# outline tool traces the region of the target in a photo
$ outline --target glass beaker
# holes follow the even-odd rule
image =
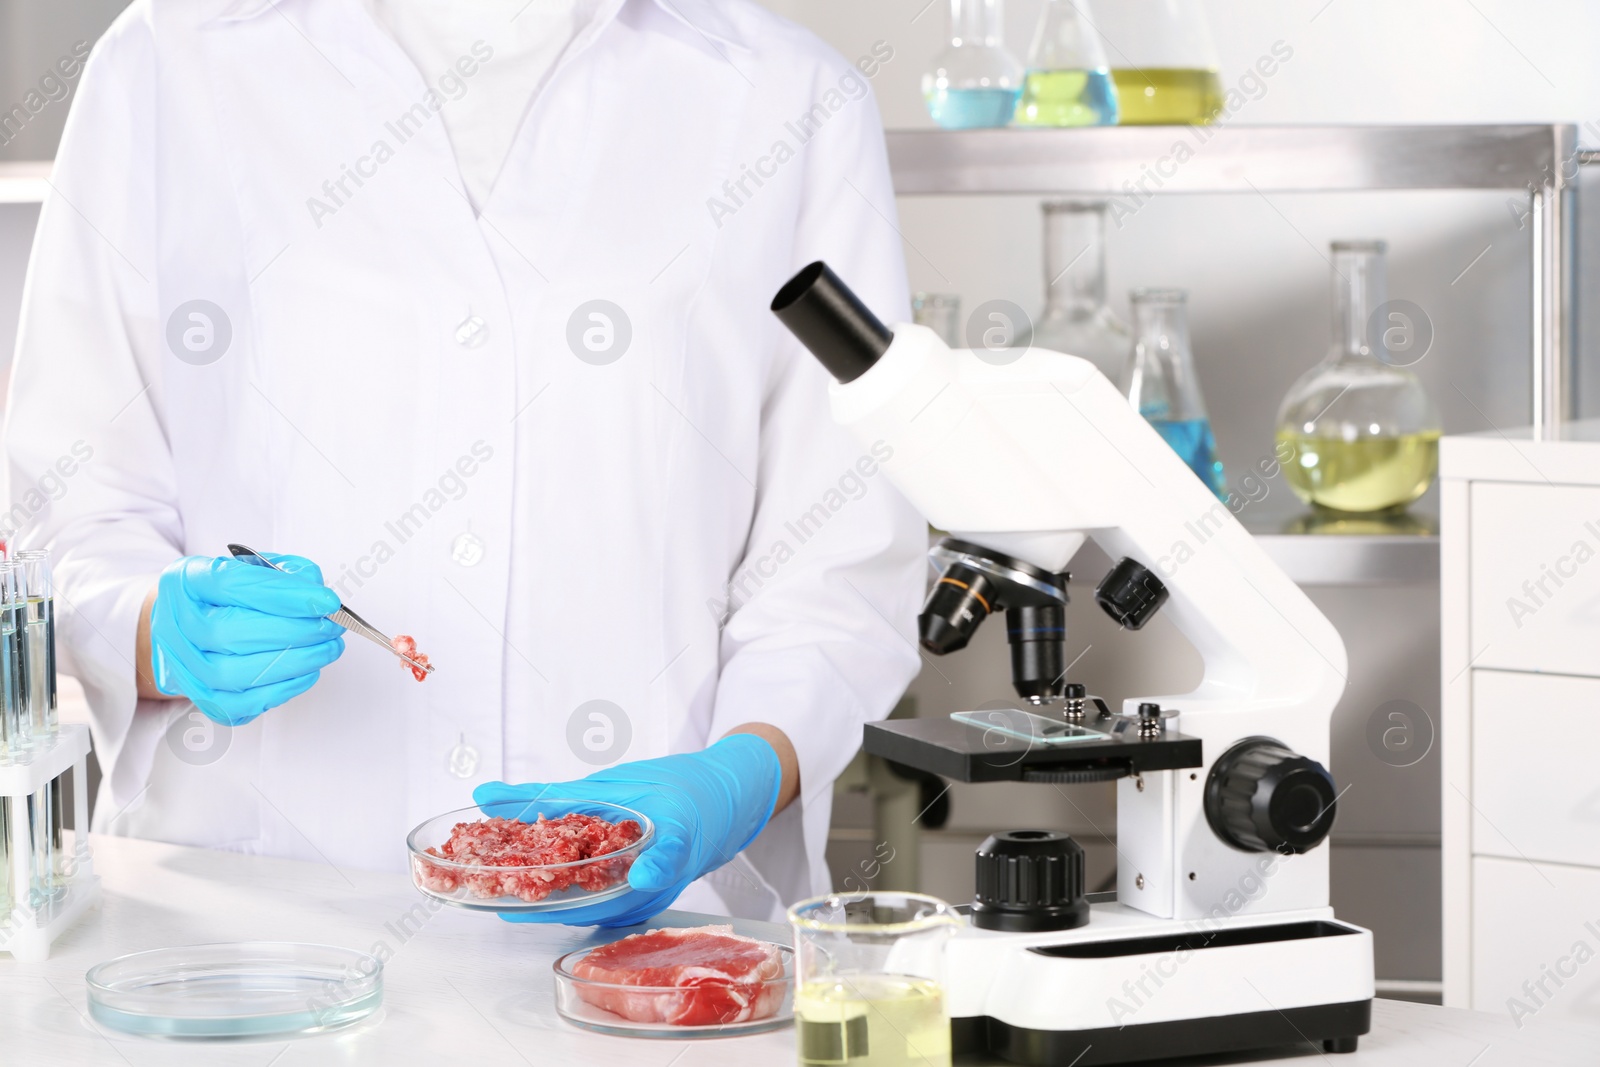
[[[0,561],[0,738],[6,757],[15,762],[31,762],[34,745],[34,734],[27,699],[25,667],[21,644],[25,598],[22,565],[13,560]]]
[[[1099,38],[1090,26],[1086,0],[1045,0],[1028,55],[1024,86],[1014,119],[1016,125],[1070,127],[1117,124],[1119,103]]]
[[[1198,380],[1189,340],[1186,310],[1187,292],[1179,289],[1140,289],[1130,296],[1135,319],[1135,341],[1125,383],[1128,399],[1220,500],[1227,497],[1223,466],[1215,454],[1215,441]]]
[[[951,348],[962,348],[960,321],[960,300],[959,295],[916,292],[912,300],[913,322],[931,328]]]
[[[1385,302],[1385,242],[1374,240],[1332,242],[1333,343],[1326,357],[1293,384],[1279,409],[1276,434],[1289,484],[1303,501],[1339,512],[1369,513],[1404,507],[1426,492],[1436,472],[1441,423],[1437,412],[1414,372],[1390,362],[1383,336],[1391,322],[1376,318]]]
[[[1118,99],[1121,125],[1210,124],[1224,106],[1216,50],[1201,0],[1099,0],[1097,23],[1109,61]]]
[[[805,1067],[948,1067],[951,1061],[950,1023],[944,995],[946,942],[964,925],[955,911],[941,899],[913,893],[871,892],[832,895],[799,902],[787,912],[795,940],[797,984],[794,1007],[799,1063]]]
[[[925,103],[931,116],[942,128],[955,129],[1005,126],[1015,113],[1024,73],[1022,65],[1003,45],[1003,0],[950,0],[950,46],[935,59],[933,69],[923,76],[922,86]]]
[[[1019,345],[1061,352],[1089,359],[1114,385],[1122,380],[1131,342],[1130,330],[1106,305],[1104,232],[1107,207],[1106,201],[1048,201],[1043,204],[1046,306],[1032,332],[1018,341]]]
[[[53,600],[53,579],[47,550],[36,549],[19,552],[14,558],[20,566],[26,603],[22,619],[22,649],[29,714],[34,735],[37,739],[50,739],[57,734],[59,722],[57,697]]]

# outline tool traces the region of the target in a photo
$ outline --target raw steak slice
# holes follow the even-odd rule
[[[435,892],[454,893],[464,885],[473,896],[486,899],[512,895],[532,904],[575,885],[593,893],[616,885],[625,878],[634,856],[606,858],[641,839],[642,827],[632,818],[614,824],[596,816],[574,813],[550,820],[541,815],[535,823],[497,817],[457,824],[444,845],[426,850],[427,854],[474,868],[470,870],[440,866],[419,858],[414,861],[421,886]],[[569,863],[575,866],[544,870],[519,870],[515,869]]]
[[[418,653],[415,639],[408,635],[399,635],[392,639],[392,647],[401,654],[422,665],[418,666],[402,661],[403,666],[410,671],[415,679],[420,682],[426,679],[427,673],[423,668],[430,664],[427,654]]]
[[[638,991],[574,983],[581,998],[590,1004],[633,1021],[686,1026],[737,1023],[774,1016],[783,999],[783,964],[777,945],[734,934],[730,925],[709,925],[695,928],[663,928],[629,936],[593,950],[573,967],[575,977],[622,987],[657,987]]]

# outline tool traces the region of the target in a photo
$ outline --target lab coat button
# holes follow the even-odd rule
[[[488,341],[488,328],[484,319],[476,315],[471,315],[462,321],[455,330],[455,341],[464,348],[474,349],[482,347]]]
[[[479,754],[475,748],[465,743],[463,738],[452,748],[449,754],[449,771],[457,777],[465,779],[473,776],[477,769],[479,760]]]
[[[458,564],[464,567],[471,567],[477,565],[485,557],[485,545],[481,538],[471,532],[458,534],[452,543],[451,550],[451,557]]]

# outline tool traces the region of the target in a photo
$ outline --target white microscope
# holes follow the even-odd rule
[[[1003,365],[993,354],[951,350],[928,328],[905,323],[889,331],[823,263],[807,266],[778,292],[771,309],[837,379],[830,394],[834,418],[867,447],[882,440],[894,449],[882,470],[936,528],[953,532],[932,551],[941,572],[919,619],[923,648],[940,655],[962,648],[987,614],[1005,610],[1018,703],[1014,707],[868,725],[865,749],[892,761],[961,781],[1117,782],[1117,891],[1086,900],[1082,849],[1065,834],[1035,829],[995,834],[980,847],[970,923],[948,948],[946,989],[955,1052],[995,1054],[1017,1063],[1086,1066],[1313,1042],[1326,1052],[1351,1052],[1368,1028],[1374,987],[1372,933],[1334,919],[1329,899],[1328,837],[1338,799],[1327,764],[1331,714],[1344,685],[1348,660],[1338,633],[1124,397],[1086,359],[1034,349]],[[1204,679],[1192,693],[1130,697],[1119,715],[1065,679],[1066,567],[1087,536],[1118,562],[1095,589],[1096,602],[1129,630],[1163,609],[1204,660]]]

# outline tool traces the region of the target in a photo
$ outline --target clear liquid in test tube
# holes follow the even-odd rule
[[[30,722],[35,738],[42,741],[55,738],[58,726],[54,636],[53,583],[48,550],[25,550],[14,557],[21,566],[25,605],[22,618],[23,631],[22,646]]]
[[[36,911],[46,908],[59,894],[55,876],[56,852],[55,818],[52,785],[47,784],[27,799],[32,866],[29,883],[29,906]]]
[[[56,895],[60,895],[70,881],[74,868],[74,861],[64,847],[64,794],[65,774],[52,779],[48,787],[50,798],[50,831],[53,860],[49,873],[51,890]]]
[[[0,703],[0,733],[3,737],[7,757],[14,762],[31,762],[34,745],[34,734],[28,698],[22,642],[24,624],[25,596],[22,565],[12,560],[0,561]]]
[[[0,880],[0,912],[0,917],[9,923],[16,903],[12,892],[15,873],[12,852],[12,836],[11,823],[13,816],[13,799],[9,797],[0,797]]]

